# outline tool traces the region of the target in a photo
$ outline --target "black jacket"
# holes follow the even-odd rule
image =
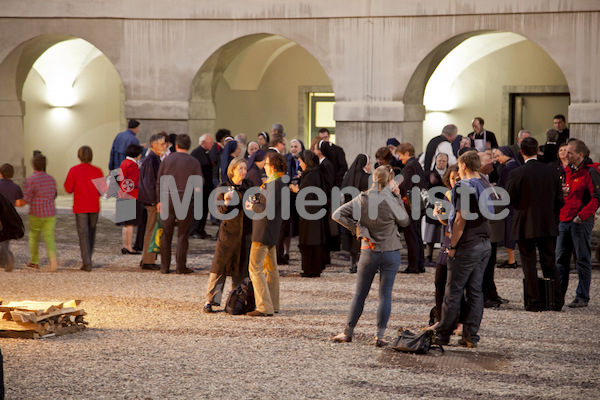
[[[252,233],[252,242],[258,242],[264,245],[273,246],[277,244],[280,232],[282,221],[282,188],[286,186],[280,178],[266,184],[266,197],[261,194],[256,195],[258,202],[253,205],[252,210],[256,213],[261,213],[272,206],[273,214],[270,219],[268,213],[263,218],[257,219],[253,218]]]
[[[158,204],[156,186],[157,188],[157,178],[158,172],[161,162],[160,157],[151,150],[144,159],[140,167],[139,189],[138,198],[139,201],[146,205],[154,205]]]
[[[536,160],[532,160],[510,172],[506,189],[510,197],[510,203],[514,208],[512,232],[512,239],[517,240],[550,237],[554,237],[558,235],[559,212],[564,203],[561,185],[554,168]]]
[[[308,220],[300,217],[299,222],[299,244],[304,245],[324,245],[326,241],[328,232],[328,213],[326,212],[325,217],[314,220]],[[315,169],[305,171],[302,176],[299,187],[300,190],[309,187],[318,188],[324,191],[325,189],[323,179],[319,171],[316,167]],[[305,207],[306,212],[310,214],[316,214],[322,209],[327,209],[327,204],[323,206],[309,205]],[[317,195],[313,193],[306,196],[306,201],[312,201],[317,200]]]
[[[208,154],[208,152],[201,146],[199,146],[191,152],[191,156],[197,159],[200,163],[204,180],[203,190],[204,196],[208,196],[213,189],[213,184],[212,180],[213,172],[213,166]]]

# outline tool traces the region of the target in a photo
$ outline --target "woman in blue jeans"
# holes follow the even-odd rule
[[[375,346],[382,347],[388,343],[383,339],[391,311],[391,295],[395,278],[400,264],[400,252],[401,244],[398,226],[407,227],[410,221],[402,200],[399,196],[400,191],[398,185],[394,180],[394,171],[388,166],[380,166],[374,171],[372,188],[362,193],[336,210],[332,216],[334,220],[354,233],[361,241],[361,249],[357,274],[356,289],[347,320],[345,331],[331,338],[336,342],[351,342],[354,329],[362,313],[365,300],[369,292],[376,273],[380,272],[379,301],[377,312],[377,331],[375,339]]]

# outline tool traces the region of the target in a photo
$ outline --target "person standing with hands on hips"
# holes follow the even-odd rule
[[[335,342],[351,342],[355,328],[364,308],[364,303],[369,292],[376,273],[380,273],[379,296],[379,303],[377,311],[377,331],[374,343],[377,347],[387,346],[388,342],[384,340],[384,336],[391,312],[391,297],[393,286],[401,260],[400,250],[402,246],[398,226],[405,227],[409,225],[410,218],[404,207],[403,201],[400,197],[400,190],[394,179],[394,172],[389,165],[379,166],[374,172],[372,187],[339,208],[332,214],[332,219],[356,234],[357,238],[361,239],[361,251],[358,263],[356,289],[347,318],[346,326],[343,332],[331,338]],[[353,212],[354,208],[360,209],[360,216],[358,220],[354,219]]]

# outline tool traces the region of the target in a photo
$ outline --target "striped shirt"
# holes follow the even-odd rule
[[[29,214],[40,218],[52,217],[56,215],[55,200],[57,193],[55,180],[49,175],[44,172],[39,171],[35,171],[34,174],[27,179],[24,185],[24,199],[26,203],[30,205],[30,209]]]

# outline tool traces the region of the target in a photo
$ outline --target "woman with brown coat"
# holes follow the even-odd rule
[[[225,205],[220,205],[216,208],[222,215],[238,212],[233,218],[224,216],[221,221],[214,258],[212,263],[208,282],[206,302],[203,311],[207,313],[213,313],[212,306],[220,306],[227,275],[232,277],[232,289],[236,288],[242,282],[249,277],[248,268],[248,260],[251,241],[252,221],[246,216],[242,206],[242,199],[246,190],[253,186],[251,182],[245,179],[246,173],[246,161],[241,158],[235,158],[230,163],[227,169],[228,180],[219,185],[228,189],[218,195],[217,199],[223,201]],[[239,200],[234,200],[236,195]]]

